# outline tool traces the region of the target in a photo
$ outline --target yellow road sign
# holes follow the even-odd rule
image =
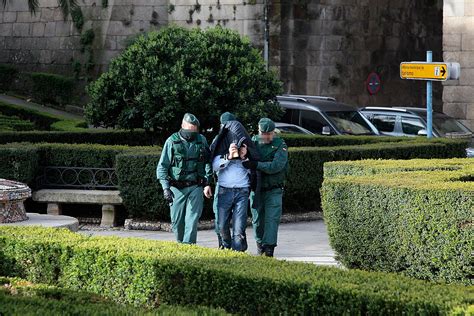
[[[449,68],[447,63],[439,63],[417,62],[402,62],[400,65],[400,76],[402,79],[423,80],[427,80],[446,81],[449,77]]]

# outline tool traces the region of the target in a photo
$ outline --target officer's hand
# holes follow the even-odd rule
[[[248,161],[243,161],[242,164],[246,169],[255,170],[257,169],[258,163],[257,161],[253,161],[247,160]]]
[[[166,190],[165,188],[163,192],[164,198],[168,203],[172,203],[173,201],[174,195],[172,191],[168,188]]]
[[[212,192],[212,188],[209,186],[205,186],[203,191],[206,198],[210,199],[213,195]]]
[[[239,151],[239,153],[240,159],[244,160],[246,157],[248,152],[247,145],[243,144]]]
[[[234,156],[238,156],[238,148],[236,144],[234,143],[232,143],[229,147],[229,153],[228,157],[231,158],[236,157]]]

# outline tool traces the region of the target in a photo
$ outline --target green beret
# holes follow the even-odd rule
[[[186,113],[183,118],[183,122],[184,121],[191,124],[196,126],[200,126],[200,123],[196,116],[190,113]]]
[[[262,118],[259,122],[258,124],[259,128],[260,131],[266,133],[271,132],[275,130],[275,124],[271,119],[267,118]]]
[[[221,124],[225,124],[226,122],[236,120],[236,116],[233,114],[229,112],[224,112],[220,117],[220,122]]]

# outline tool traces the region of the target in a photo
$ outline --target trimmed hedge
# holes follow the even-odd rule
[[[70,126],[63,127],[59,126],[62,131],[40,131],[13,133],[9,132],[0,132],[0,144],[16,142],[27,142],[36,143],[40,142],[57,143],[88,143],[108,145],[146,146],[163,144],[168,135],[163,135],[138,129],[133,131],[121,130],[110,130],[98,129],[63,131],[66,130],[72,130]],[[329,147],[358,145],[384,143],[427,143],[426,138],[418,137],[348,136],[290,135],[292,134],[286,134],[282,136],[289,147]],[[56,126],[63,124],[64,120],[53,124]],[[444,139],[436,139],[441,143]],[[70,121],[65,121],[68,125]]]
[[[408,278],[400,275],[356,270],[349,271],[331,267],[319,267],[312,264],[286,262],[263,257],[254,257],[246,254],[174,243],[140,239],[112,237],[90,237],[63,230],[36,228],[0,227],[0,274],[21,277],[34,282],[41,282],[96,293],[121,303],[153,307],[162,303],[182,305],[201,305],[224,308],[228,312],[243,314],[293,314],[358,315],[362,314],[393,315],[410,314],[441,315],[466,312],[470,305],[474,304],[474,287],[443,285]]]
[[[325,178],[322,189],[322,203],[331,243],[338,255],[338,259],[347,267],[390,272],[401,272],[412,277],[443,282],[457,282],[473,285],[474,281],[474,159],[382,161],[334,162],[325,164]]]
[[[461,142],[449,140],[436,139],[432,141],[418,142],[406,142],[371,144],[352,146],[327,147],[315,148],[290,148],[289,153],[290,171],[287,183],[284,201],[284,206],[285,210],[297,211],[320,210],[320,197],[319,193],[323,180],[323,163],[331,161],[373,159],[402,159],[425,158],[440,158],[465,157],[465,142]],[[309,196],[313,198],[308,199]]]
[[[82,120],[65,119],[61,117],[32,109],[25,108],[20,106],[0,101],[0,112],[9,116],[17,116],[22,119],[30,121],[34,123],[37,129],[41,130],[64,131],[83,131],[89,126]],[[8,133],[0,133],[1,143],[12,142],[17,142],[21,140],[12,140],[8,139]]]
[[[10,65],[4,64],[0,64],[0,91],[4,92],[9,90],[12,84],[16,78],[17,76],[18,70],[12,66]]]
[[[169,219],[169,208],[162,198],[161,188],[156,178],[156,168],[160,155],[160,147],[135,147],[77,144],[12,144],[0,146],[0,148],[10,148],[9,157],[14,157],[16,148],[35,148],[38,156],[30,156],[31,161],[23,158],[17,162],[18,168],[22,165],[31,166],[25,169],[30,170],[35,166],[72,166],[79,167],[116,168],[119,188],[125,206],[131,217],[145,219]],[[465,155],[465,142],[454,140],[447,140],[438,139],[428,142],[406,142],[371,144],[354,146],[326,147],[316,148],[290,148],[290,171],[284,199],[284,208],[286,212],[320,211],[320,199],[319,192],[323,178],[323,163],[338,160],[353,160],[373,158],[399,158],[397,159],[459,157]],[[27,174],[31,177],[21,177],[29,185],[34,186],[34,180],[39,170],[33,170]],[[5,175],[14,180],[20,179],[0,168],[0,178]],[[202,215],[206,218],[210,218],[213,214],[211,208],[206,206]],[[19,151],[17,155],[23,155],[23,151]]]
[[[0,132],[0,144],[28,142],[31,143],[56,143],[79,144],[91,144],[114,145],[143,146],[149,146],[165,142],[160,137],[156,137],[151,134],[143,130],[127,131],[123,130],[85,129],[82,131],[42,131],[20,132]]]
[[[19,117],[15,116],[11,116],[3,115],[0,111],[0,131],[30,131],[35,129],[35,124],[27,120],[20,119]]]
[[[62,105],[66,104],[70,102],[74,93],[74,78],[67,77],[55,74],[47,73],[41,73],[29,73],[32,83],[32,90],[33,98],[41,103],[58,104]]]
[[[0,146],[0,178],[14,180],[29,184],[33,184],[33,183],[38,171],[39,153],[36,147],[24,145],[25,146]]]
[[[190,308],[162,305],[156,309],[150,309],[140,308],[124,305],[119,305],[98,295],[85,292],[76,291],[40,284],[34,284],[24,280],[23,279],[0,277],[0,315],[112,315],[222,315],[227,315],[224,311],[201,307]]]
[[[332,136],[312,135],[288,134],[279,134],[281,136],[289,147],[313,147],[344,146],[357,145],[381,143],[415,142],[426,142],[426,138],[422,137],[400,137],[378,136],[367,136],[337,135]]]

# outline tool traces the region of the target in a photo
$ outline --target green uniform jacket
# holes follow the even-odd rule
[[[288,162],[288,148],[284,140],[276,136],[270,144],[265,144],[259,143],[258,136],[254,136],[252,140],[254,141],[261,156],[256,169],[262,172],[262,178],[261,189],[264,190],[284,185],[287,173],[289,167]]]
[[[160,159],[156,170],[157,178],[164,189],[170,188],[170,180],[183,181],[196,181],[203,180],[205,184],[210,183],[212,176],[212,168],[209,159],[209,147],[206,139],[203,135],[199,134],[194,141],[189,142],[180,137],[178,133],[173,133],[166,141],[163,147]]]

